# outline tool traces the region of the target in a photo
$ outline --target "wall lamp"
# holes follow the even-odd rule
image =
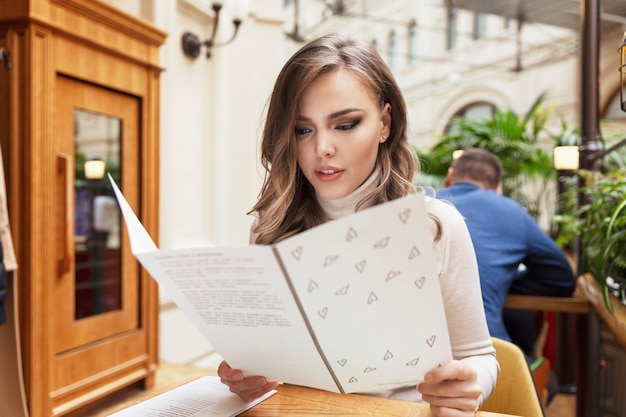
[[[103,178],[105,174],[106,166],[105,161],[97,157],[92,157],[86,160],[84,164],[84,168],[85,176],[87,180],[99,180]]]
[[[232,22],[233,26],[233,33],[228,40],[220,42],[216,41],[216,37],[220,21],[220,17],[223,7],[222,2],[212,2],[211,7],[214,13],[214,20],[210,39],[201,41],[199,37],[193,33],[188,31],[182,35],[182,47],[184,54],[194,59],[198,57],[202,46],[206,46],[206,58],[210,58],[212,49],[214,47],[227,45],[233,41],[237,35],[241,24],[248,11],[248,0],[229,0],[235,4]]]
[[[577,146],[569,146],[559,145],[554,148],[553,159],[554,168],[558,171],[578,171],[580,162],[579,147]],[[587,155],[585,161],[593,163],[614,151],[626,145],[626,137],[605,150],[594,152],[593,154]]]
[[[622,109],[622,111],[626,111],[626,90],[626,76],[623,74],[626,74],[626,32],[624,32],[624,36],[622,36],[622,42],[617,50],[620,55],[619,78],[619,103]]]
[[[578,170],[579,166],[579,153],[578,146],[572,145],[561,145],[555,147],[553,151],[553,163],[555,170],[560,171],[564,171],[569,172]]]

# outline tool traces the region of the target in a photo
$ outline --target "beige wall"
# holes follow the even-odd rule
[[[217,244],[247,244],[251,219],[247,214],[255,201],[262,182],[258,153],[258,141],[265,103],[285,57],[282,29],[284,16],[282,0],[251,0],[249,15],[244,19],[237,37],[231,44],[213,49],[211,59],[204,58],[204,48],[197,59],[185,56],[181,48],[181,36],[186,31],[194,32],[203,40],[210,37],[214,17],[208,0],[108,0],[111,4],[152,23],[169,34],[160,52],[160,61],[164,71],[161,77],[160,239],[159,248],[175,248]],[[220,360],[211,356],[211,347],[179,309],[174,306],[167,295],[161,292],[160,355],[162,361],[172,363],[190,363],[200,366],[213,367]],[[226,9],[221,18],[217,41],[228,39],[232,32],[231,17]]]

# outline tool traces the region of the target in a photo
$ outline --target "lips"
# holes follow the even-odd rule
[[[336,179],[341,176],[344,171],[340,169],[329,167],[324,167],[316,170],[315,173],[318,178],[323,181],[331,181]]]

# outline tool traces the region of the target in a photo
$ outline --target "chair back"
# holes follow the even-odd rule
[[[545,417],[544,410],[529,366],[525,356],[521,349],[513,343],[496,338],[492,338],[496,353],[496,357],[500,365],[500,371],[494,391],[481,406],[479,410],[484,411],[508,414],[525,417]]]

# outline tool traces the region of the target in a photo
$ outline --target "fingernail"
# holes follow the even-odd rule
[[[266,385],[267,384],[267,380],[266,382],[265,378],[260,378],[256,380],[254,384],[256,388],[257,387],[262,387]]]

